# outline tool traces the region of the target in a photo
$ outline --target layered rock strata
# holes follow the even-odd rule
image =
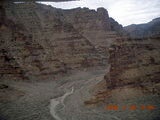
[[[63,15],[64,15],[66,20],[73,25],[76,30],[82,35],[90,41],[99,51],[105,55],[107,51],[107,49],[110,45],[112,43],[118,38],[123,35],[125,35],[121,33],[125,33],[121,25],[118,24],[114,19],[110,18],[107,10],[103,8],[98,8],[97,11],[88,9],[88,8],[78,8],[74,9],[68,10],[63,11]],[[84,17],[79,17],[82,16]]]
[[[107,61],[107,57],[106,50],[109,45],[115,38],[119,37],[118,32],[111,30],[110,20],[108,16],[108,12],[104,9],[100,7],[97,11],[86,9],[78,8],[74,10],[66,10],[58,9],[48,6],[31,2],[18,4],[15,4],[11,2],[5,2],[1,8],[2,13],[1,16],[1,33],[1,51],[0,53],[2,58],[0,63],[1,67],[1,71],[0,74],[2,79],[6,79],[9,77],[12,79],[16,78],[25,79],[41,79],[48,78],[48,76],[54,77],[54,75],[66,73],[67,71],[82,68],[87,68],[93,66],[102,66],[106,65]],[[99,46],[101,45],[105,46],[104,48]],[[87,31],[90,31],[92,28],[92,31],[88,33]],[[96,43],[98,46],[97,48]]]
[[[138,40],[134,39],[120,40],[116,42],[109,48],[110,52],[110,58],[109,58],[111,66],[109,74],[105,76],[107,83],[108,88],[114,88],[126,86],[130,85],[133,86],[139,86],[144,87],[149,90],[153,92],[155,91],[156,87],[160,82],[160,55],[159,56],[160,50],[160,42],[159,44],[160,37],[156,36],[151,38]]]
[[[109,55],[110,53],[109,62],[110,66],[109,71],[104,77],[104,78],[106,82],[102,81],[93,88],[93,97],[88,100],[84,101],[84,104],[89,105],[96,105],[100,103],[107,103],[111,100],[115,102],[122,102],[139,97],[141,96],[141,97],[147,94],[156,94],[160,95],[160,53],[160,38],[159,36],[155,36],[151,38],[141,39],[135,39],[125,38],[117,39],[112,45],[109,49]]]

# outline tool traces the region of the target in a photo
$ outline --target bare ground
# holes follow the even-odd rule
[[[135,98],[129,100],[122,101],[123,99],[124,93],[131,94],[135,92],[129,89],[121,90],[121,92],[113,91],[112,98],[105,103],[101,103],[97,105],[86,106],[83,102],[92,97],[92,88],[100,82],[103,81],[103,77],[108,70],[104,69],[96,68],[92,68],[94,69],[76,71],[72,74],[61,77],[57,80],[51,80],[31,82],[21,81],[2,81],[0,82],[9,86],[9,88],[3,89],[0,90],[0,120],[160,120],[160,97],[156,95],[152,95],[148,94],[142,96],[140,95]],[[143,104],[147,105],[151,104],[156,106],[156,109],[151,111],[147,110],[139,110],[131,111],[127,110],[123,111],[122,110],[114,111],[109,111],[104,109],[106,105],[111,103],[119,106],[137,104],[135,105],[139,105]],[[57,100],[59,101],[55,108],[51,108],[53,107],[51,103],[52,100]],[[73,87],[74,89],[73,93],[66,95],[62,103],[61,99],[67,92],[69,93],[72,89]],[[58,116],[57,119],[54,115]]]

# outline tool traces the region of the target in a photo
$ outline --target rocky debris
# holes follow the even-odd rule
[[[153,19],[152,21],[145,24],[137,24],[137,25],[135,24],[124,27],[125,30],[129,33],[130,37],[135,38],[139,38],[152,37],[160,35],[160,18],[155,18],[157,19]]]
[[[1,83],[0,84],[0,103],[6,103],[10,101],[12,101],[18,98],[19,97],[23,96],[24,94],[25,93],[21,91],[14,88],[7,84]]]
[[[14,101],[15,100],[19,99],[19,98],[24,96],[24,92],[18,90],[12,89],[4,89],[2,90],[4,91],[0,90],[0,99],[1,105],[3,102],[3,104]]]

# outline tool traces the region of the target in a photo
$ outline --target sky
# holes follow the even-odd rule
[[[113,18],[117,21],[124,26],[130,25],[131,24],[135,24],[146,23],[150,21],[155,18],[160,17],[160,0],[81,0],[79,1],[61,2],[58,3],[54,2],[42,2],[45,4],[51,5],[54,7],[65,9],[70,9],[78,7],[87,7],[91,9],[95,9],[95,10],[99,7],[103,7],[107,9],[109,13],[109,16]]]

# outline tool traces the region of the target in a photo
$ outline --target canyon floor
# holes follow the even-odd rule
[[[120,95],[117,98],[112,95],[112,98],[108,99],[108,102],[104,103],[100,103],[96,105],[85,105],[84,102],[92,97],[93,89],[98,83],[103,81],[104,76],[108,70],[103,68],[91,68],[87,70],[83,70],[75,71],[68,75],[61,77],[57,80],[51,80],[53,79],[42,81],[44,80],[36,81],[1,81],[1,85],[2,84],[9,86],[0,90],[0,120],[160,120],[160,103],[158,95],[153,95],[147,94],[143,96],[139,96],[135,98],[126,100],[122,102],[121,99],[125,93],[132,94],[129,89],[123,91],[123,90],[113,92],[115,96]],[[140,104],[149,105],[155,105],[157,109],[153,110],[133,110],[135,111],[127,110],[106,110],[104,107],[111,103],[119,106],[126,105]]]

